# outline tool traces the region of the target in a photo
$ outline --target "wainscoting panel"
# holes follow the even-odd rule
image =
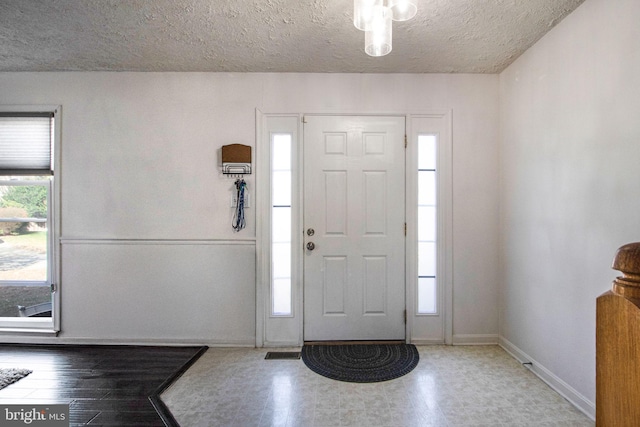
[[[207,241],[63,240],[61,255],[62,279],[60,284],[62,325],[61,338],[83,341],[103,340],[111,342],[147,342],[208,344],[219,345],[253,345],[255,341],[255,242]]]

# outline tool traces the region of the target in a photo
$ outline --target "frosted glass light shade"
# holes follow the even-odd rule
[[[404,21],[408,20],[412,18],[416,15],[417,11],[417,7],[414,0],[389,0],[389,7],[392,11],[393,15],[393,20],[398,21]]]
[[[374,8],[379,6],[383,6],[383,0],[354,0],[354,26],[360,30],[367,31],[371,29],[373,18]]]
[[[365,31],[365,51],[368,55],[376,57],[387,55],[392,49],[392,14],[390,8],[381,6],[375,6],[373,13],[373,17],[370,31]]]

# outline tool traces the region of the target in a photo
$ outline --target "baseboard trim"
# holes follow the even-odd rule
[[[497,345],[499,342],[499,335],[495,334],[458,334],[453,336],[452,345]]]
[[[421,345],[445,345],[444,341],[440,339],[412,339],[411,338],[410,343],[418,346]]]
[[[265,341],[261,347],[258,348],[300,348],[304,345],[303,344],[297,341]]]
[[[588,399],[548,369],[535,360],[504,337],[499,336],[499,344],[504,350],[521,363],[527,363],[526,367],[548,385],[571,403],[578,409],[591,419],[595,421],[595,404]]]

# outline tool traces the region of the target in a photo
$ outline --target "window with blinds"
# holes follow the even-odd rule
[[[54,255],[52,210],[53,202],[53,172],[54,128],[55,118],[53,112],[12,112],[0,111],[0,257],[3,261],[0,265],[0,328],[56,329],[53,322],[54,305],[53,288],[54,269],[53,265]]]
[[[0,175],[46,175],[53,174],[53,113],[0,113]]]

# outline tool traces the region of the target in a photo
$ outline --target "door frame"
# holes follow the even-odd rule
[[[256,108],[255,206],[256,219],[256,347],[279,347],[303,345],[303,251],[292,251],[292,314],[288,316],[271,316],[271,240],[270,197],[271,191],[270,168],[270,133],[282,131],[294,135],[293,166],[293,181],[303,183],[303,121],[305,115],[350,116],[405,116],[405,130],[409,143],[405,152],[405,193],[405,214],[407,225],[407,234],[405,254],[405,307],[407,311],[407,321],[405,327],[405,339],[407,343],[424,344],[451,344],[453,335],[453,287],[452,154],[452,111],[448,108],[415,113],[401,112],[362,113],[350,112],[265,113]],[[413,212],[417,202],[416,186],[418,174],[407,160],[416,154],[417,150],[411,139],[416,130],[411,122],[415,118],[430,118],[437,124],[441,147],[439,197],[439,214],[438,262],[441,292],[440,302],[443,313],[443,339],[434,340],[419,333],[421,326],[420,317],[415,314],[417,279],[412,276],[417,270],[417,249],[416,216]],[[293,202],[298,204],[292,211],[294,228],[292,247],[301,247],[302,237],[301,219],[303,214],[302,197],[303,185],[294,186]]]

